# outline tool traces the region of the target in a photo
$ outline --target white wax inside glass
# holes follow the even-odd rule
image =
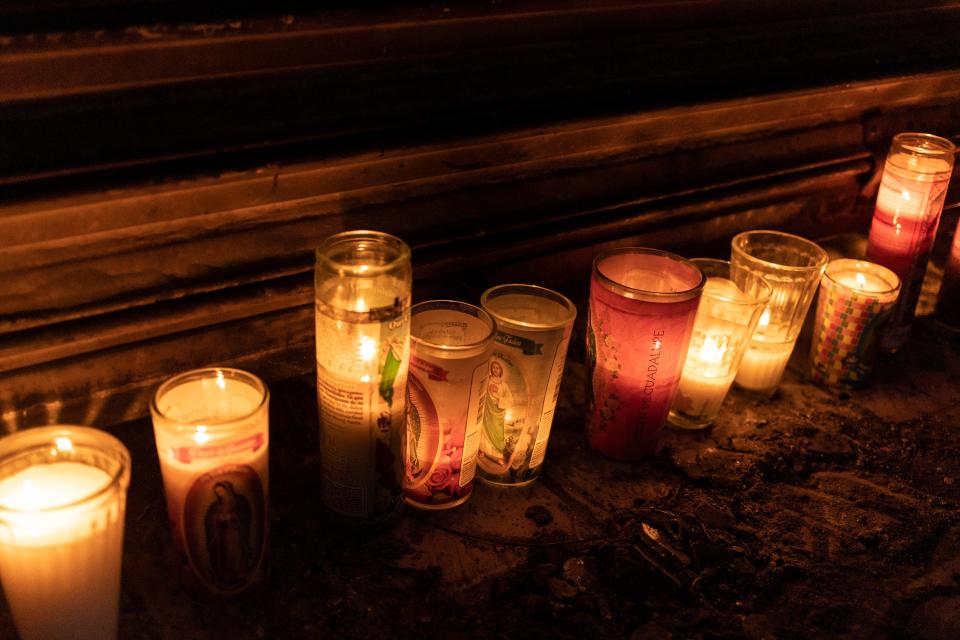
[[[17,511],[6,514],[0,537],[0,573],[19,633],[25,640],[59,638],[91,639],[114,638],[116,633],[123,531],[123,502],[116,498],[94,504],[79,502],[101,491],[111,483],[111,476],[99,468],[76,462],[59,462],[31,466],[0,481],[0,506]]]
[[[253,412],[263,401],[263,392],[245,382],[224,376],[212,376],[185,382],[169,389],[157,400],[158,407],[165,417],[160,419],[160,428],[155,429],[166,495],[172,513],[179,513],[187,492],[197,477],[208,470],[227,464],[246,464],[256,470],[266,491],[268,487],[268,417],[265,411]],[[249,438],[262,433],[262,441],[257,445],[227,449],[221,455],[191,456],[176,456],[177,450],[182,448],[215,447]],[[226,424],[217,424],[233,420],[238,422]]]
[[[839,284],[854,290],[866,293],[877,293],[889,291],[892,288],[888,282],[880,277],[865,271],[851,270],[829,275],[830,278]]]
[[[765,392],[775,388],[779,383],[788,362],[794,346],[794,342],[782,343],[766,343],[754,340],[744,354],[736,375],[736,383],[744,388],[749,390]]]

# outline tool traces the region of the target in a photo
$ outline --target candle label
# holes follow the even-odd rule
[[[405,494],[413,502],[425,505],[458,504],[468,497],[473,487],[483,416],[483,401],[486,393],[488,364],[486,355],[471,358],[445,360],[442,365],[415,357],[411,359],[411,366],[427,376],[423,379],[412,372],[408,379],[408,398]]]
[[[189,562],[196,576],[215,594],[228,595],[238,593],[260,579],[265,555],[266,537],[266,498],[260,477],[252,467],[245,465],[227,465],[201,475],[195,480],[187,493],[183,508],[183,530]]]
[[[409,321],[409,299],[396,298],[393,305],[375,308],[363,313],[336,309],[318,300],[316,306],[317,383],[321,422],[321,452],[322,492],[324,504],[336,513],[352,518],[369,519],[387,515],[393,511],[400,499],[403,473],[402,439],[405,427]]]
[[[533,338],[502,331],[497,332],[495,340],[502,348],[496,349],[490,362],[478,464],[484,477],[496,482],[513,484],[530,481],[537,477],[544,460],[569,341],[569,327],[556,331],[539,333]]]
[[[194,461],[225,457],[248,451],[255,454],[265,443],[265,437],[263,433],[258,433],[248,437],[219,445],[209,446],[192,446],[172,448],[171,453],[172,457],[182,463],[189,464]]]

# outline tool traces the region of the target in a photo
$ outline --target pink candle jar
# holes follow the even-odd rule
[[[936,305],[935,314],[940,321],[955,328],[960,328],[960,224],[958,224],[953,240]]]
[[[677,390],[700,298],[706,279],[695,264],[678,256],[658,250],[642,248],[622,248],[600,253],[593,264],[587,334],[588,363],[591,371],[591,389],[588,434],[591,447],[614,459],[634,459],[656,453],[658,440]]]
[[[951,141],[934,135],[922,133],[901,133],[894,137],[885,165],[868,240],[867,258],[893,271],[902,283],[901,295],[893,310],[893,316],[882,338],[882,348],[893,352],[905,342],[918,300],[929,256],[937,231],[952,170],[956,148]]]

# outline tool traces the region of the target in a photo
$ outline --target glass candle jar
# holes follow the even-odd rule
[[[828,260],[828,254],[815,243],[795,235],[774,231],[759,230],[740,233],[732,239],[731,263],[735,280],[742,274],[753,274],[766,280],[773,290],[770,301],[762,313],[750,344],[745,352],[735,379],[736,386],[767,399],[775,393],[794,347],[813,297]]]
[[[935,311],[937,319],[949,326],[960,329],[960,223],[958,223],[957,231],[955,232],[937,301]]]
[[[402,503],[403,449],[406,415],[412,273],[409,247],[399,238],[377,231],[349,231],[329,237],[316,252],[315,286],[317,383],[320,419],[321,491],[324,507],[342,522],[360,525],[377,524],[391,517]]]
[[[471,496],[474,483],[489,374],[490,358],[496,328],[493,318],[484,310],[466,303],[447,300],[435,300],[414,305],[411,310],[411,355],[408,388],[406,467],[404,494],[408,504],[422,509],[446,509],[462,504]]]
[[[869,262],[849,259],[837,259],[829,263],[821,280],[811,352],[811,379],[826,386],[864,386],[876,357],[879,333],[895,305],[900,289],[900,279],[889,269]]]
[[[698,429],[708,427],[716,417],[730,387],[763,310],[770,300],[772,289],[764,279],[751,273],[732,274],[730,262],[700,258],[691,260],[707,277],[697,313],[690,345],[682,372],[678,391],[668,418],[673,426],[689,429]]]
[[[153,425],[174,541],[181,558],[185,586],[196,595],[222,597],[249,593],[262,585],[267,573],[268,553],[269,465],[268,388],[257,376],[237,369],[207,368],[187,372],[169,379],[158,388],[151,405]]]
[[[591,447],[611,458],[632,459],[656,453],[659,438],[680,380],[680,374],[688,348],[699,301],[706,278],[695,264],[678,256],[658,250],[642,248],[620,248],[601,253],[593,262],[587,335],[587,349],[591,380],[588,434]]]
[[[493,353],[490,361],[479,459],[480,477],[485,483],[503,486],[519,486],[531,483],[540,475],[545,456],[576,311],[572,302],[559,293],[535,285],[507,284],[488,289],[481,297],[481,306],[496,320],[497,328]]]
[[[926,133],[902,133],[894,136],[886,161],[868,239],[867,259],[892,270],[901,280],[901,292],[892,316],[882,336],[882,348],[893,352],[902,346],[906,340],[920,294],[929,256],[935,239],[953,167],[956,148],[950,140]]]
[[[130,478],[130,457],[126,448],[113,436],[89,427],[53,426],[20,431],[0,440],[0,575],[17,631],[23,640],[95,640],[116,638],[117,629],[126,496]]]

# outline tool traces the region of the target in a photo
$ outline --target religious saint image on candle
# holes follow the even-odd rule
[[[511,468],[517,468],[528,459],[531,452],[531,441],[526,429],[526,415],[527,393],[522,373],[506,354],[498,353],[490,360],[484,407],[480,465],[486,471],[493,474],[507,473]]]
[[[191,565],[212,584],[224,591],[236,590],[246,584],[259,568],[265,546],[262,539],[266,530],[264,494],[258,475],[252,468],[242,465],[224,467],[203,475],[196,480],[187,495],[184,508],[184,528]]]

